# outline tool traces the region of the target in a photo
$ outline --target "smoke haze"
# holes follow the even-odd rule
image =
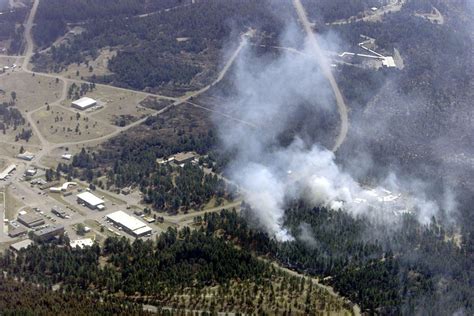
[[[245,200],[251,207],[266,230],[278,240],[285,241],[294,239],[282,225],[287,200],[303,198],[312,205],[344,210],[354,216],[366,216],[375,221],[393,224],[397,222],[397,217],[413,210],[421,224],[427,224],[441,208],[425,194],[426,186],[423,182],[412,179],[408,181],[399,178],[392,172],[376,186],[363,187],[351,174],[361,178],[371,167],[371,156],[360,150],[354,154],[354,161],[346,171],[336,164],[334,153],[327,149],[332,147],[339,122],[333,95],[326,79],[322,74],[310,48],[306,43],[299,54],[286,49],[276,58],[257,57],[248,44],[237,60],[232,82],[236,93],[223,107],[226,112],[258,127],[253,128],[240,124],[229,124],[215,117],[223,149],[236,154],[226,170],[231,180],[237,184]],[[294,25],[290,25],[281,42],[282,47],[296,47],[305,41]],[[334,35],[318,37],[322,46],[337,50]],[[447,192],[444,207],[453,212],[456,206],[454,194]],[[322,125],[321,117],[337,118],[330,123],[334,125],[331,133],[327,133],[328,128]],[[285,143],[280,140],[290,133],[292,140]],[[309,241],[308,232],[303,229],[305,240]],[[295,118],[298,129],[294,130]],[[334,138],[327,142],[328,137]]]

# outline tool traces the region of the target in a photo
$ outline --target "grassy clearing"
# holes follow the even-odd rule
[[[18,209],[26,205],[20,201],[21,200],[16,199],[12,193],[10,188],[7,188],[5,192],[5,206],[6,208],[5,213],[5,217],[10,220],[16,218]]]
[[[82,113],[72,111],[59,106],[51,106],[49,112],[46,108],[34,113],[33,117],[42,135],[49,141],[55,143],[82,141],[97,138],[113,132],[114,128],[102,122],[100,122],[87,116]]]
[[[0,95],[0,103],[5,102],[9,102],[11,99],[11,92],[15,91],[17,96],[16,107],[23,113],[34,110],[42,106],[46,103],[51,103],[59,99],[61,95],[63,85],[62,81],[55,82],[57,81],[53,78],[49,78],[38,75],[32,76],[31,74],[23,73],[12,73],[8,75],[0,77],[0,88],[5,91],[5,95]]]

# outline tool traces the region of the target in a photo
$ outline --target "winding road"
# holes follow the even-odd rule
[[[124,127],[115,127],[115,131],[99,137],[81,141],[57,143],[51,143],[42,135],[33,118],[33,114],[45,108],[47,104],[27,113],[26,118],[40,142],[40,150],[32,161],[27,162],[25,169],[34,164],[41,167],[41,159],[55,149],[68,146],[85,144],[100,141],[105,141],[145,122],[149,117],[159,115],[178,105],[186,104],[206,110],[243,124],[251,125],[251,123],[245,122],[220,111],[190,102],[191,99],[198,96],[207,91],[222,80],[233,64],[240,52],[248,43],[247,38],[253,36],[253,31],[251,30],[241,36],[241,41],[236,49],[226,62],[215,80],[210,84],[199,90],[178,98],[166,96],[107,85],[99,84],[95,85],[101,87],[106,87],[122,91],[132,92],[141,95],[145,97],[149,96],[169,100],[174,102],[162,109],[154,113],[132,123]],[[64,77],[52,74],[35,72],[29,69],[30,62],[34,52],[34,44],[32,36],[32,29],[34,25],[34,21],[40,0],[34,0],[31,10],[25,23],[25,31],[24,35],[26,46],[23,63],[20,71],[48,78],[59,79],[63,85],[61,97],[54,102],[48,105],[52,106],[56,105],[61,106],[61,102],[66,100],[68,84],[72,82],[81,83],[89,83],[88,81],[65,78]]]
[[[314,55],[324,75],[329,82],[334,94],[336,101],[341,122],[340,130],[332,149],[333,153],[337,151],[344,141],[347,135],[349,126],[348,115],[348,110],[341,92],[333,75],[328,62],[318,43],[315,35],[312,30],[311,26],[304,8],[300,0],[293,0],[293,4],[297,12],[299,18],[308,36],[308,42],[314,53]]]

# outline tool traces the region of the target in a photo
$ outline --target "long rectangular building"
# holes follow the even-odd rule
[[[16,169],[16,165],[14,164],[12,164],[8,166],[4,171],[0,173],[0,180],[5,180],[9,175],[12,172]]]
[[[122,211],[118,211],[107,215],[107,219],[114,223],[116,225],[124,229],[128,233],[135,237],[139,237],[151,234],[152,233],[152,229],[144,223],[136,218]]]
[[[103,210],[105,207],[104,205],[105,201],[104,201],[93,194],[89,192],[84,192],[77,195],[77,201],[84,204],[90,208],[93,209]]]
[[[36,240],[46,241],[51,239],[57,236],[64,234],[65,228],[64,230],[64,226],[60,225],[54,225],[56,226],[52,226],[36,231],[33,232],[33,239]]]

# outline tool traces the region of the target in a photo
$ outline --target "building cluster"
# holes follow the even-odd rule
[[[166,158],[159,158],[155,161],[160,165],[168,164],[172,163],[178,166],[184,167],[183,166],[187,163],[196,163],[198,162],[198,158],[199,156],[194,152],[182,152],[184,153],[179,153],[170,157]]]

